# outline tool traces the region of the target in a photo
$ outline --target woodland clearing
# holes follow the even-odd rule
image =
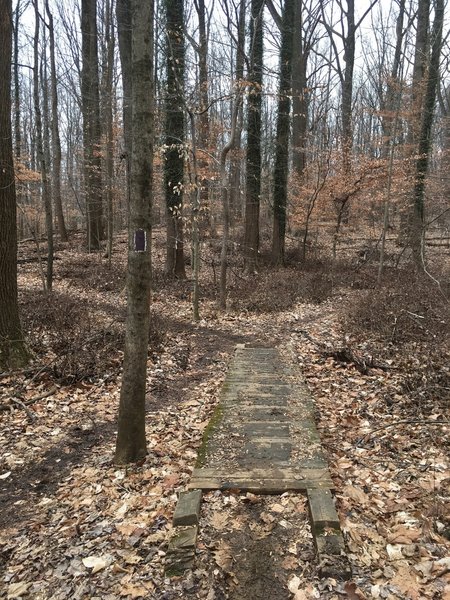
[[[101,255],[84,253],[80,237],[58,247],[52,296],[43,294],[31,243],[20,243],[20,295],[23,319],[35,361],[25,371],[1,374],[0,549],[0,598],[67,599],[195,598],[212,600],[221,598],[328,599],[347,598],[450,599],[450,472],[449,467],[450,331],[449,306],[431,280],[412,281],[411,274],[388,267],[383,286],[376,288],[376,263],[330,263],[320,259],[299,266],[293,255],[285,268],[262,267],[258,275],[246,276],[232,263],[228,313],[217,311],[214,260],[218,240],[209,240],[203,249],[201,320],[194,324],[190,304],[191,282],[168,280],[163,273],[164,244],[161,230],[155,232],[151,331],[149,335],[147,426],[148,456],[141,464],[119,469],[112,464],[120,383],[125,305],[125,237],[117,238],[111,266]],[[271,497],[216,492],[204,495],[195,567],[183,576],[168,578],[163,571],[177,493],[187,486],[203,432],[216,405],[231,353],[237,343],[276,346],[301,379],[305,378],[317,405],[317,422],[329,463],[353,576],[349,582],[320,578],[303,496],[294,493]]]

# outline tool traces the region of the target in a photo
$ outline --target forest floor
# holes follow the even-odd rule
[[[19,285],[23,319],[34,360],[25,371],[0,374],[0,598],[117,600],[139,598],[166,600],[181,598],[255,600],[262,598],[306,600],[316,598],[450,599],[450,428],[450,318],[448,301],[430,278],[415,279],[408,270],[387,269],[383,286],[376,287],[376,264],[350,259],[333,264],[319,257],[303,265],[292,256],[286,269],[275,269],[266,264],[258,275],[245,276],[237,256],[232,257],[228,313],[217,312],[215,270],[220,242],[212,239],[203,249],[201,321],[192,322],[190,281],[169,281],[163,273],[164,256],[163,231],[155,231],[152,323],[149,334],[147,425],[148,457],[140,465],[119,469],[112,463],[119,396],[125,314],[125,237],[118,237],[111,266],[103,256],[85,254],[80,237],[57,247],[53,295],[43,294],[33,246],[28,242],[20,245]],[[317,406],[317,422],[329,463],[352,572],[351,581],[320,578],[303,495],[291,494],[271,497],[215,492],[204,495],[195,567],[183,576],[166,578],[164,569],[177,493],[187,488],[203,432],[215,408],[230,358],[237,343],[278,347],[283,359],[307,382]],[[433,275],[449,282],[448,249],[433,259]]]

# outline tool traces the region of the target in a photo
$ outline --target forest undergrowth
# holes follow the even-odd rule
[[[168,280],[163,270],[165,255],[162,230],[155,231],[154,268],[148,367],[147,427],[148,455],[142,464],[124,469],[113,465],[125,317],[125,237],[117,238],[111,264],[103,256],[86,254],[78,237],[56,249],[54,292],[43,294],[32,244],[20,244],[20,304],[33,362],[24,371],[0,374],[0,442],[3,450],[0,462],[0,597],[41,599],[198,598],[259,598],[271,588],[255,584],[237,546],[257,548],[262,562],[276,555],[270,574],[284,589],[281,599],[341,598],[450,599],[450,485],[449,454],[450,360],[449,255],[433,254],[433,275],[442,283],[440,288],[428,276],[413,277],[407,267],[387,267],[382,285],[377,288],[377,264],[348,256],[332,262],[320,253],[304,265],[293,250],[285,267],[274,269],[262,255],[260,273],[246,276],[236,255],[231,260],[228,313],[217,311],[216,241],[204,245],[201,275],[201,321],[192,322],[191,281]],[[300,379],[305,379],[316,402],[318,425],[336,489],[337,504],[353,573],[351,581],[320,578],[303,496],[292,494],[263,498],[235,493],[210,493],[204,500],[195,568],[181,577],[165,578],[164,565],[177,493],[187,487],[203,432],[215,408],[229,361],[236,343],[275,345]]]

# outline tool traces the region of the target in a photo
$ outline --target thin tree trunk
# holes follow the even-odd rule
[[[200,297],[199,282],[200,258],[199,218],[199,214],[201,203],[201,195],[199,181],[197,155],[197,145],[196,141],[197,137],[195,114],[189,110],[189,121],[191,133],[192,147],[192,170],[191,185],[192,191],[191,210],[192,232],[192,254],[193,286],[192,300],[193,312],[193,317],[194,321],[200,321],[199,302]]]
[[[199,127],[199,155],[197,160],[199,171],[200,195],[200,205],[204,219],[209,222],[210,217],[209,194],[209,181],[206,173],[208,166],[208,161],[205,154],[201,154],[208,148],[209,138],[209,113],[208,106],[209,102],[207,56],[208,58],[208,41],[206,21],[206,9],[204,0],[194,0],[194,3],[198,17],[199,29],[198,48],[199,70],[200,106]]]
[[[107,254],[109,262],[111,265],[113,242],[113,229],[114,225],[113,204],[114,170],[114,155],[113,112],[113,98],[114,94],[113,85],[114,55],[114,30],[112,21],[113,11],[113,2],[106,0],[105,5],[105,25],[106,65],[104,77],[105,81],[104,89],[105,129],[105,156],[106,186],[107,229]]]
[[[229,141],[222,150],[220,158],[221,191],[222,207],[223,229],[221,252],[220,286],[219,305],[222,310],[226,310],[227,296],[227,278],[228,256],[229,231],[230,225],[230,214],[228,188],[227,185],[228,181],[226,167],[226,162],[228,154],[234,147],[236,139],[238,114],[239,114],[242,95],[239,80],[236,84],[236,92],[233,99],[231,128]]]
[[[61,163],[62,159],[60,135],[59,130],[58,101],[57,80],[55,54],[55,46],[53,17],[49,7],[48,0],[45,0],[45,7],[48,19],[49,37],[50,64],[51,70],[51,97],[52,141],[53,184],[53,199],[58,225],[59,236],[62,242],[68,242],[68,236],[63,212],[61,190]]]
[[[229,193],[229,201],[230,225],[232,225],[235,218],[240,218],[242,214],[241,185],[241,158],[240,154],[242,143],[243,113],[243,103],[240,101],[237,119],[234,149],[230,158]],[[244,78],[245,46],[245,13],[246,5],[245,0],[240,0],[239,13],[237,48],[236,49],[236,67],[235,78],[237,85],[241,85]]]
[[[39,90],[39,48],[40,26],[40,17],[39,13],[38,0],[34,0],[35,18],[34,48],[33,87],[34,106],[36,130],[36,146],[37,164],[41,175],[42,197],[45,213],[47,244],[48,249],[47,256],[46,287],[47,291],[51,291],[52,287],[53,273],[53,256],[54,252],[53,243],[53,222],[51,198],[50,188],[48,176],[48,169],[46,157],[44,151],[43,138],[42,117]]]

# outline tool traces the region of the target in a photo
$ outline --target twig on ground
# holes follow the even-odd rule
[[[36,415],[20,400],[16,398],[12,397],[11,398],[11,402],[21,407],[26,413],[29,419],[33,422],[37,419]]]
[[[31,405],[38,401],[48,397],[56,393],[57,389],[55,385],[51,389],[36,396],[32,398],[23,401],[13,397],[10,397],[10,401],[11,401],[19,405],[25,409],[26,407]],[[7,402],[0,404],[0,411],[8,411],[11,407],[10,403]]]

